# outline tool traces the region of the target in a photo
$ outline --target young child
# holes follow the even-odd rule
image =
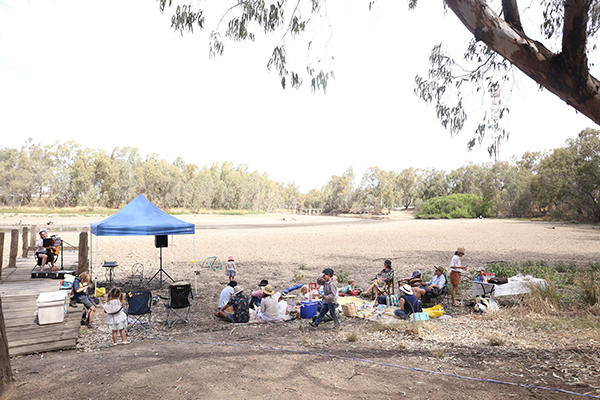
[[[323,272],[321,278],[317,280],[317,284],[323,284],[324,297],[323,306],[318,316],[315,321],[308,324],[316,329],[323,320],[328,311],[329,312],[334,322],[335,329],[339,329],[340,325],[336,312],[338,292],[337,288],[332,278],[335,272],[330,268],[326,268]]]
[[[231,256],[230,256],[227,263],[226,273],[229,279],[229,281],[231,281],[235,279],[236,271],[236,266],[234,260],[235,259]]]
[[[350,292],[356,290],[354,289],[355,285],[355,280],[351,279],[348,280],[348,285],[344,287],[339,289],[339,293],[350,294]]]
[[[124,302],[124,297],[119,288],[112,288],[108,295],[108,300],[104,307],[104,311],[108,314],[107,321],[108,328],[112,330],[113,346],[117,346],[117,341],[118,333],[120,333],[123,345],[130,344],[126,339],[125,329],[127,326],[127,317],[123,310]]]

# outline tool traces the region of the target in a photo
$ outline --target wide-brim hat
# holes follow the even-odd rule
[[[408,284],[406,284],[401,287],[400,286],[400,290],[404,293],[408,295],[413,295],[413,291],[410,285]]]
[[[244,288],[240,286],[236,286],[234,289],[234,295],[236,295],[243,291],[244,289]]]
[[[274,294],[275,292],[272,287],[271,285],[266,285],[266,286],[262,288],[263,293],[264,293],[269,296]]]
[[[413,271],[412,274],[411,279],[414,278],[419,277],[421,276],[421,272],[419,271]]]
[[[391,261],[386,259],[384,262],[384,265],[390,267],[391,269],[392,263]]]
[[[459,252],[463,254],[463,255],[467,253],[465,253],[465,248],[463,247],[458,247],[456,251],[457,252]]]
[[[237,287],[237,282],[234,280],[233,280],[229,282],[228,285],[229,286],[233,287],[235,290],[236,285]]]
[[[435,269],[438,270],[443,273],[445,269],[441,266],[434,266]]]

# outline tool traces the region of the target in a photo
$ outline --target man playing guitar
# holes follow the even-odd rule
[[[41,239],[38,239],[36,246],[36,256],[43,261],[42,262],[40,268],[40,272],[43,272],[47,261],[49,256],[51,265],[50,271],[52,272],[56,270],[54,260],[56,254],[57,256],[60,251],[58,247],[54,246],[52,242],[50,246],[44,246],[45,239],[48,240],[48,235],[46,231],[42,230],[39,234]]]

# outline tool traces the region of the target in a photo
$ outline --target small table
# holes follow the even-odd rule
[[[118,267],[118,265],[116,261],[105,261],[102,266],[105,270],[105,275],[107,282],[113,282],[115,276],[116,276],[114,272],[114,268]]]

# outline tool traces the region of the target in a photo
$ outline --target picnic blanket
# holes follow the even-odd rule
[[[356,297],[338,297],[338,306],[352,302],[355,303],[358,316],[358,318],[363,318],[385,324],[404,324],[408,322],[395,316],[395,311],[399,307],[388,307],[384,305],[377,305],[375,302],[366,300]],[[424,309],[423,312],[427,312],[430,318],[437,318],[443,315],[444,311],[442,305],[437,305],[433,307]]]

